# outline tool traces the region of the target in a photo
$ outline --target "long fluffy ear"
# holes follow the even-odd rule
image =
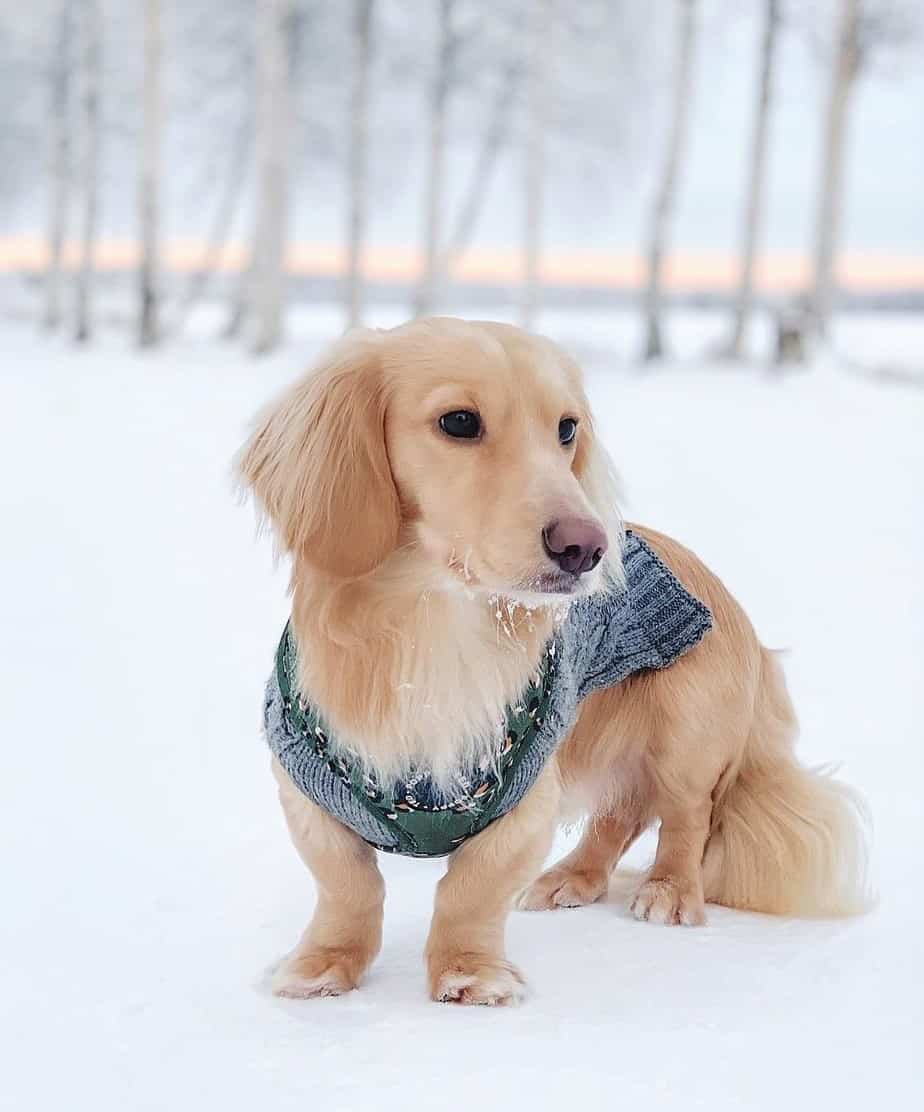
[[[620,481],[610,457],[601,443],[588,410],[587,416],[581,419],[574,463],[574,469],[583,490],[604,526],[609,540],[609,547],[606,559],[607,571],[612,580],[618,584],[623,584],[625,580],[622,558],[625,533],[625,526],[619,506],[622,494]]]
[[[262,414],[255,431],[238,458],[239,473],[272,522],[281,546],[301,559],[336,576],[350,578],[364,574],[382,562],[396,545],[400,521],[400,509],[385,446],[386,399],[376,334],[371,332],[343,339],[316,368]]]

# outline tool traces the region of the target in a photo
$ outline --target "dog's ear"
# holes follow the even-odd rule
[[[244,483],[251,489],[273,525],[281,546],[299,558],[337,577],[352,578],[366,573],[383,561],[396,546],[400,522],[400,506],[386,451],[385,436],[386,399],[377,333],[350,334],[310,373],[262,415],[254,433],[239,455],[238,466]]]
[[[578,441],[573,464],[573,469],[590,504],[603,523],[609,543],[606,559],[610,576],[617,583],[624,583],[624,577],[621,558],[625,534],[625,528],[619,506],[622,496],[621,483],[606,449],[601,444],[585,399],[584,412],[579,425]]]

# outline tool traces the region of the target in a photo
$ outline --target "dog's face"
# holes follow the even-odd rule
[[[621,532],[605,459],[596,443],[578,368],[551,343],[507,326],[433,318],[383,333],[365,332],[346,338],[323,364],[268,413],[242,456],[242,472],[264,505],[286,547],[300,560],[344,579],[368,573],[389,558],[424,557],[438,579],[532,604],[591,591],[599,587],[609,553],[618,557]]]
[[[468,586],[511,597],[572,593],[596,586],[610,538],[581,481],[593,439],[590,417],[577,369],[551,344],[511,328],[440,321],[442,326],[408,338],[385,355],[385,372],[392,384],[385,425],[387,449],[405,520],[436,565],[448,569]]]

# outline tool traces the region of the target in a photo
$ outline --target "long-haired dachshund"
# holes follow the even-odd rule
[[[637,918],[664,924],[702,924],[706,902],[783,914],[839,915],[861,910],[866,898],[862,809],[849,789],[798,764],[793,752],[796,723],[779,665],[721,582],[689,550],[665,535],[621,521],[608,459],[596,435],[579,369],[555,344],[507,325],[437,318],[385,331],[352,332],[264,413],[239,459],[240,472],[292,560],[292,609],[266,692],[266,728],[292,841],[317,882],[317,907],[301,941],[275,972],[274,991],[295,998],[338,994],[357,987],[380,947],[384,891],[375,851],[449,855],[426,948],[429,990],[434,999],[500,1005],[523,995],[524,979],[504,953],[505,921],[517,898],[525,909],[576,907],[605,897],[612,868],[640,832],[660,821],[656,859],[631,904]],[[564,860],[538,876],[559,820],[590,815],[581,843]]]

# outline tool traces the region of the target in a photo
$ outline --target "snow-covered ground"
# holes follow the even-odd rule
[[[362,991],[334,1000],[286,1003],[268,994],[266,968],[295,941],[309,914],[313,889],[285,834],[258,729],[261,689],[286,611],[285,575],[231,493],[228,462],[258,404],[300,369],[337,323],[317,314],[281,356],[256,363],[221,345],[192,341],[149,357],[128,352],[121,337],[81,352],[8,325],[0,334],[0,510],[4,537],[0,595],[1,853],[0,1104],[11,1109],[394,1109],[421,1106],[674,1108],[863,1109],[912,1105],[921,1098],[924,720],[924,390],[848,377],[829,366],[778,382],[760,371],[686,363],[642,377],[609,353],[627,346],[602,320],[560,315],[544,323],[584,354],[600,423],[625,479],[629,515],[675,533],[705,557],[744,603],[766,644],[790,649],[788,671],[803,725],[802,752],[809,762],[834,760],[871,801],[881,906],[859,922],[794,922],[713,909],[705,929],[670,929],[637,923],[624,910],[629,877],[616,877],[609,902],[578,911],[512,917],[508,950],[530,977],[534,995],[520,1010],[459,1009],[427,1002],[421,957],[438,863],[384,859],[389,892],[384,949]],[[895,317],[856,330],[872,351],[889,347],[912,367],[924,365],[924,329]],[[674,338],[700,333],[678,321]]]

